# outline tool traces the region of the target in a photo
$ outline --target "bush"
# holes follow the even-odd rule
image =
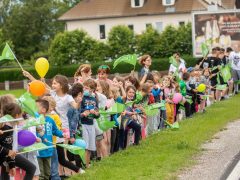
[[[51,64],[56,65],[62,66],[66,64],[79,64],[79,63],[88,61],[92,62],[106,59],[106,54],[107,48],[105,44],[97,41],[92,38],[88,36],[86,32],[78,30],[75,30],[75,31],[60,33],[56,35],[50,46],[49,51],[50,56],[49,61],[50,59]]]
[[[138,53],[141,54],[149,54],[153,57],[159,57],[158,45],[161,43],[160,40],[160,34],[154,28],[150,27],[148,27],[147,30],[140,35],[137,35],[136,40],[136,44]]]
[[[108,39],[107,42],[109,46],[109,54],[111,58],[115,59],[123,55],[129,54],[133,54],[135,52],[134,48],[135,44],[135,39],[134,32],[126,26],[120,25],[112,28],[108,35]]]
[[[53,77],[57,74],[61,74],[66,76],[69,77],[73,77],[74,73],[78,69],[79,65],[70,65],[66,66],[62,66],[62,67],[58,66],[58,67],[54,66],[50,66],[50,68],[46,76],[47,80]],[[3,82],[7,80],[10,81],[14,81],[26,79],[23,76],[20,68],[10,68],[8,69],[1,69],[0,74],[0,82]],[[93,64],[91,64],[92,66],[92,70],[93,74],[97,74],[97,70],[100,65],[105,64],[109,65],[111,69],[111,74],[118,73],[129,73],[133,68],[133,66],[129,65],[124,64],[126,63],[120,64],[118,65],[116,69],[113,69],[113,62],[109,62],[107,63],[100,61],[102,62],[97,62]],[[169,62],[168,58],[153,58],[153,60],[151,68],[153,70],[163,71],[168,70],[169,66]],[[183,56],[183,58],[186,62],[188,67],[193,66],[196,64],[196,59],[191,56],[187,55],[188,56]],[[27,67],[29,68],[24,68],[32,74],[35,76],[33,77],[39,78],[34,68],[35,67]],[[142,68],[141,67],[138,63],[135,70],[138,71]]]

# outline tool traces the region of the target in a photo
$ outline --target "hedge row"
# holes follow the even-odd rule
[[[66,76],[69,77],[73,77],[74,73],[78,69],[79,65],[67,65],[69,66],[55,67],[50,67],[50,68],[46,76],[47,80],[53,77],[57,74],[61,74]],[[3,82],[7,80],[10,81],[14,81],[23,80],[24,78],[23,76],[20,68],[12,68],[10,69],[0,69],[0,82]],[[112,68],[113,63],[112,62],[108,63],[102,62],[98,62],[93,64],[91,64],[92,66],[93,75],[97,73],[97,70],[100,65],[105,64],[109,65],[111,69],[111,73],[128,73],[134,68],[130,65],[124,64],[119,64],[117,68],[115,69]],[[153,70],[163,71],[168,69],[169,67],[169,62],[168,58],[154,58],[153,61],[151,68]],[[195,57],[189,56],[183,56],[186,62],[188,67],[193,66],[195,65],[196,61]],[[38,77],[38,76],[34,68],[35,67],[30,67],[25,69],[28,71],[35,76],[33,77]],[[139,71],[141,67],[138,63],[135,70]]]

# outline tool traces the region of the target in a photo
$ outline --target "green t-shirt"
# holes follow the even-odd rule
[[[181,80],[179,83],[180,89],[180,93],[181,91],[182,96],[186,96],[187,92],[186,84],[185,81]]]

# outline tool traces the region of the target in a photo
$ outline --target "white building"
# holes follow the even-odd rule
[[[189,22],[191,22],[192,18],[191,13],[194,11],[199,11],[215,9],[234,9],[235,4],[235,0],[82,0],[81,2],[60,17],[59,20],[66,22],[66,30],[70,31],[78,29],[82,29],[86,31],[91,36],[97,39],[106,39],[108,33],[113,26],[120,25],[126,25],[130,28],[134,30],[134,32],[138,34],[144,31],[147,26],[152,26],[160,32],[168,25],[173,25],[177,26]]]

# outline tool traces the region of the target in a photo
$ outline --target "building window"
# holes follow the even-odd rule
[[[158,32],[162,32],[163,30],[163,23],[161,22],[156,22],[156,29]]]
[[[184,26],[185,24],[185,22],[184,21],[180,21],[179,24],[180,26]]]
[[[167,5],[172,4],[172,0],[166,0],[166,3]]]
[[[147,23],[146,25],[146,29],[152,27],[152,24],[151,23]]]
[[[132,30],[134,30],[134,25],[130,24],[132,25],[128,25],[128,28]]]
[[[100,37],[100,39],[105,39],[106,38],[105,29],[105,25],[99,25]]]
[[[135,6],[140,6],[140,0],[135,0]]]

